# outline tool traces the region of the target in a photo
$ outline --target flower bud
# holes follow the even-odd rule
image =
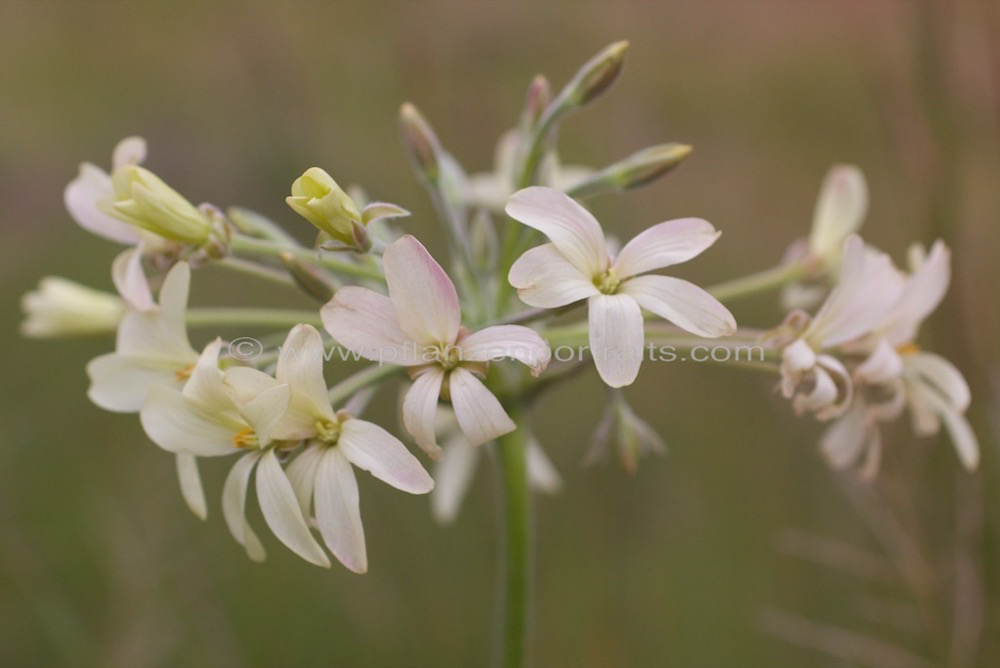
[[[639,458],[647,453],[664,454],[668,451],[662,439],[652,427],[633,412],[620,391],[614,391],[604,416],[594,432],[585,462],[589,464],[605,458],[612,447],[616,448],[622,465],[628,473],[634,474],[637,470]]]
[[[610,45],[587,62],[566,86],[560,94],[562,104],[571,107],[579,108],[585,106],[604,92],[616,81],[622,70],[624,62],[624,54],[630,44],[623,40]]]
[[[544,75],[537,75],[529,86],[521,119],[522,129],[526,130],[535,127],[551,100],[552,95],[550,83]]]
[[[440,172],[439,159],[442,150],[435,134],[427,122],[413,104],[406,103],[401,106],[399,121],[403,142],[412,163],[417,171],[430,181],[436,181]]]
[[[26,318],[21,324],[21,335],[33,338],[47,338],[91,334],[111,333],[115,331],[125,312],[125,302],[116,295],[93,289],[69,280],[57,277],[45,277],[40,282],[38,290],[25,294],[20,302]]]
[[[680,164],[693,151],[690,145],[671,143],[645,148],[591,175],[567,190],[567,194],[575,198],[587,197],[610,191],[621,192],[645,185],[664,175]]]
[[[307,294],[324,303],[328,302],[333,297],[335,289],[328,279],[314,267],[303,263],[291,253],[283,252],[278,257],[298,286]]]
[[[102,203],[101,207],[105,212],[139,228],[147,230],[165,239],[185,244],[200,246],[208,241],[213,231],[213,224],[191,203],[149,170],[132,164],[125,164],[115,170],[111,177],[114,194],[114,201]]]
[[[293,182],[290,196],[285,200],[292,209],[334,240],[351,247],[356,245],[356,236],[355,227],[361,225],[361,215],[355,203],[326,171],[314,166]]]

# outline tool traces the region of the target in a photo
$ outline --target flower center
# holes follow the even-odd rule
[[[434,361],[442,367],[445,371],[449,371],[457,367],[462,362],[461,349],[457,346],[453,344],[448,344],[439,346],[433,351]]]
[[[337,422],[333,422],[326,420],[317,420],[314,426],[316,430],[318,439],[328,445],[333,446],[338,443],[341,432],[340,424]]]
[[[255,431],[251,427],[246,427],[237,432],[231,440],[235,448],[258,448],[260,444],[259,439]]]
[[[612,268],[609,268],[603,272],[598,274],[593,277],[593,283],[600,292],[607,295],[615,294],[620,286],[621,280],[616,275]]]
[[[178,381],[185,381],[190,378],[193,372],[195,366],[194,364],[190,364],[185,367],[177,370],[176,370],[174,375]]]

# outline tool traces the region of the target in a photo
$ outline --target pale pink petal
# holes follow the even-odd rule
[[[289,407],[290,419],[311,426],[320,418],[333,421],[335,417],[328,395],[328,388],[323,371],[325,356],[325,349],[319,332],[313,326],[300,324],[292,328],[280,350],[275,375],[278,382],[288,384],[292,390],[292,400]]]
[[[642,307],[671,322],[681,328],[700,336],[709,337],[727,336],[736,331],[737,326],[734,318],[727,308],[703,289],[683,279],[664,276],[650,275],[632,278],[622,283],[621,292],[630,296]]]
[[[471,445],[477,446],[495,439],[514,430],[517,426],[509,417],[497,398],[486,388],[484,384],[469,371],[460,366],[450,372],[448,379],[451,398],[456,418],[462,431]]]
[[[632,296],[626,294],[602,295],[589,298],[589,329],[590,349],[600,376],[607,385],[615,388],[630,385],[636,379],[644,353],[644,326],[640,306]]]
[[[438,401],[444,376],[443,370],[439,367],[430,367],[417,376],[412,385],[406,393],[402,408],[403,422],[406,429],[414,438],[419,446],[433,459],[437,459],[441,454],[441,450],[436,441],[435,426],[435,417],[438,407]]]
[[[112,265],[112,278],[115,286],[121,296],[131,308],[141,311],[149,311],[156,308],[148,281],[142,266],[142,249],[137,247],[124,251],[117,256]]]
[[[553,244],[546,244],[526,251],[513,265],[508,275],[508,280],[513,287],[517,288],[520,299],[528,305],[545,308],[555,308],[567,305],[599,293],[593,282],[593,275],[582,272],[562,256]]]
[[[861,227],[868,208],[868,195],[866,183],[862,172],[856,167],[848,165],[837,165],[831,169],[825,177],[815,209],[809,244],[810,250],[819,257],[826,258],[834,257],[840,253],[844,239]]]
[[[896,379],[903,373],[904,363],[895,349],[883,338],[879,342],[873,352],[855,370],[856,377],[863,382],[871,384],[884,384]]]
[[[830,465],[837,469],[842,469],[848,467],[859,459],[869,440],[869,433],[872,428],[867,421],[864,406],[857,402],[850,410],[830,425],[821,438],[820,449]]]
[[[260,456],[260,451],[255,451],[246,454],[237,461],[228,474],[223,487],[222,505],[223,515],[229,530],[238,543],[244,546],[250,559],[257,562],[265,560],[266,553],[259,539],[246,520],[245,511],[246,495],[250,476]]]
[[[442,455],[435,467],[435,485],[431,498],[432,513],[436,521],[445,525],[453,521],[471,484],[480,455],[480,448],[471,446],[462,435],[457,435],[445,444]]]
[[[370,473],[375,477],[400,490],[414,494],[424,494],[434,488],[434,482],[420,463],[407,449],[400,440],[382,428],[372,423],[357,419],[348,419],[342,423],[340,437],[337,445],[351,464]]]
[[[918,353],[904,356],[904,365],[908,374],[917,376],[932,387],[936,388],[958,412],[964,412],[969,406],[971,399],[970,389],[961,372],[957,369],[947,359],[932,353]]]
[[[135,245],[140,241],[140,234],[136,228],[101,211],[98,206],[99,201],[113,198],[113,190],[110,175],[90,163],[82,163],[78,177],[68,184],[64,192],[64,203],[73,219],[83,228],[99,236],[122,244]]]
[[[486,328],[471,334],[458,342],[462,361],[496,361],[506,358],[512,358],[531,368],[532,375],[537,376],[547,367],[551,357],[550,347],[535,331],[527,327],[515,325],[499,325]]]
[[[980,456],[978,440],[965,417],[933,387],[915,382],[910,387],[911,394],[926,405],[940,417],[948,431],[954,447],[964,467],[969,470],[977,468]]]
[[[622,279],[684,262],[695,257],[712,245],[721,234],[707,221],[696,218],[685,218],[660,223],[643,231],[624,246],[613,262],[613,268],[617,276]]]
[[[386,249],[383,258],[384,270],[390,298],[398,318],[399,327],[413,340],[426,344],[449,344],[454,342],[457,336],[461,318],[460,306],[456,290],[450,278],[419,241],[411,235],[405,235]]]
[[[945,295],[950,282],[950,251],[940,239],[933,245],[929,254],[907,279],[897,303],[893,308],[886,330],[886,336],[892,343],[899,345],[913,341],[921,324],[937,307]]]
[[[562,192],[552,188],[534,186],[519,191],[510,197],[505,210],[509,216],[545,234],[564,257],[585,275],[593,276],[606,270],[610,263],[602,228],[592,214],[574,200]]]
[[[338,289],[331,301],[321,308],[321,316],[325,329],[339,344],[366,359],[394,365],[407,366],[424,363],[420,358],[422,347],[400,329],[399,321],[390,298],[365,288],[349,286]]]
[[[336,447],[327,449],[320,461],[315,483],[315,513],[320,532],[328,548],[346,567],[357,573],[364,573],[368,570],[364,532],[360,514],[358,487],[352,466]]]
[[[256,486],[259,504],[263,515],[268,525],[276,536],[290,549],[308,562],[319,566],[330,567],[330,561],[310,532],[293,489],[278,461],[272,448],[264,452],[257,467]]]

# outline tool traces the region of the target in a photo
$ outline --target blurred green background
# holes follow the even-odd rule
[[[670,456],[645,460],[634,478],[615,466],[581,465],[605,397],[592,371],[551,396],[536,411],[536,430],[566,480],[562,495],[537,499],[537,602],[532,653],[538,666],[671,666],[902,665],[892,646],[949,665],[999,665],[997,455],[990,429],[997,425],[998,330],[996,259],[1000,254],[1000,10],[988,2],[423,2],[287,3],[6,2],[0,5],[0,307],[6,314],[0,340],[0,666],[475,666],[488,661],[497,554],[493,477],[485,466],[455,526],[441,528],[430,519],[428,504],[362,477],[362,508],[371,559],[368,576],[308,566],[270,538],[268,562],[252,564],[226,531],[217,503],[228,462],[207,462],[210,519],[197,521],[180,500],[172,458],[148,442],[134,418],[103,413],[86,400],[85,361],[110,349],[110,339],[52,342],[24,341],[17,334],[18,299],[46,273],[110,289],[109,263],[118,249],[77,229],[62,206],[62,190],[84,159],[107,167],[114,143],[130,133],[149,139],[149,166],[192,200],[253,207],[310,236],[282,202],[293,179],[312,164],[415,211],[406,224],[440,254],[445,244],[398,145],[395,118],[402,101],[417,103],[451,151],[473,172],[490,167],[495,138],[514,122],[530,77],[542,71],[558,86],[605,43],[631,40],[625,74],[612,93],[565,125],[559,141],[565,162],[601,166],[648,144],[674,140],[695,145],[693,157],[670,177],[630,196],[596,200],[597,215],[624,239],[660,219],[703,216],[725,232],[718,244],[679,273],[706,284],[773,265],[791,240],[806,233],[820,180],[833,162],[858,163],[869,178],[872,206],[864,235],[902,261],[908,243],[944,236],[955,250],[953,290],[925,333],[967,373],[976,395],[971,415],[985,450],[981,474],[962,474],[948,442],[915,441],[904,427],[894,435],[883,480],[872,488],[831,475],[814,450],[820,427],[794,417],[766,377],[690,364],[648,365],[627,395],[668,441]],[[278,294],[209,270],[194,279],[195,304],[278,302]],[[767,298],[736,305],[741,324],[767,327],[783,315]],[[374,414],[391,426],[397,399],[385,390]],[[874,491],[900,512],[890,521],[868,503]],[[885,555],[904,565],[900,582]]]

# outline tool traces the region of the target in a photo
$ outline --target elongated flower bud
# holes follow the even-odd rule
[[[171,241],[199,246],[206,244],[213,232],[213,225],[199,209],[149,170],[132,164],[126,164],[114,170],[112,177],[114,201],[100,203],[101,209],[119,219]]]
[[[93,289],[63,278],[50,276],[42,279],[37,290],[25,294],[20,304],[27,318],[21,324],[21,335],[33,338],[51,338],[80,335],[110,333],[115,331],[125,312],[125,302],[116,295]]]
[[[687,145],[671,143],[651,147],[641,150],[620,161],[600,170],[568,190],[568,194],[576,198],[592,196],[602,192],[615,191],[624,191],[643,186],[661,177],[677,166],[691,154],[692,147]]]
[[[624,54],[630,44],[623,40],[610,45],[588,61],[565,87],[560,94],[560,103],[570,107],[580,108],[588,104],[607,90],[617,79],[623,69],[624,59]]]
[[[328,302],[333,296],[335,288],[321,273],[314,268],[301,262],[292,253],[284,252],[279,255],[280,260],[299,287],[307,294],[324,303]]]
[[[417,171],[430,181],[436,181],[440,171],[439,161],[442,149],[436,135],[422,115],[412,103],[404,103],[400,110],[399,124],[404,146],[412,163]]]

